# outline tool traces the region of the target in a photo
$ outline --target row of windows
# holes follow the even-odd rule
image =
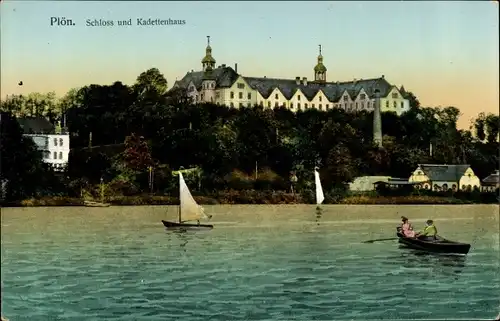
[[[243,92],[239,92],[238,95],[239,93],[238,97],[239,95],[239,99],[243,99]],[[234,93],[232,90],[230,93],[230,98],[233,99],[234,99]],[[252,96],[251,93],[247,93],[247,99],[250,100]]]
[[[397,108],[397,102],[395,101],[393,101],[393,108]],[[400,107],[403,108],[404,108],[404,102],[400,102]],[[389,101],[386,101],[386,108],[389,108]]]
[[[58,156],[59,155],[59,159],[63,159],[63,153],[61,152],[59,152],[59,154],[57,152],[53,152],[53,159],[58,159],[57,155]],[[45,151],[44,154],[44,158],[46,159],[50,159],[50,153],[49,151]]]
[[[58,146],[58,140],[59,142],[59,146],[63,146],[63,140],[62,138],[56,139],[58,138],[54,138],[54,146]]]

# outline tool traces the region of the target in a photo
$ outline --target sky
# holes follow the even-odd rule
[[[238,65],[238,72],[244,76],[263,76],[279,78],[314,77],[313,70],[321,43],[329,81],[346,81],[384,76],[391,83],[413,92],[424,106],[456,106],[463,114],[459,122],[460,128],[468,128],[470,120],[482,112],[499,113],[499,10],[497,1],[445,1],[329,2],[295,1],[225,2],[67,1],[22,1],[4,0],[0,3],[1,43],[1,99],[7,95],[55,91],[60,97],[72,88],[93,84],[111,84],[116,81],[131,85],[141,72],[156,66],[164,75],[171,86],[191,70],[200,70],[208,35],[218,65]],[[156,26],[137,26],[137,18],[186,20],[184,25]],[[51,26],[51,17],[64,17],[73,21],[75,26]],[[87,19],[114,20],[114,26],[86,26]],[[132,20],[132,26],[117,26],[117,20]]]

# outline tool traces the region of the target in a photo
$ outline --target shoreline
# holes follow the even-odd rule
[[[435,196],[421,195],[399,196],[363,195],[354,195],[345,197],[336,201],[325,199],[322,205],[446,205],[499,204],[498,201],[489,201],[457,198],[449,196]],[[300,195],[296,194],[277,192],[263,193],[259,195],[245,195],[229,192],[211,196],[194,196],[195,200],[201,205],[292,205],[305,204],[316,205],[312,202],[309,202],[303,199]],[[179,205],[179,197],[169,196],[138,195],[136,196],[126,196],[106,197],[105,202],[110,204],[110,206],[130,206],[153,205]],[[49,207],[76,206],[89,207],[84,204],[84,200],[80,198],[55,196],[47,197],[35,198],[12,202],[3,202],[0,207]]]

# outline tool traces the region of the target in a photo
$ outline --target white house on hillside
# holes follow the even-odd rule
[[[202,70],[188,72],[181,80],[176,81],[172,89],[180,88],[185,89],[194,102],[208,102],[237,108],[258,105],[268,108],[285,107],[293,111],[312,109],[326,110],[334,108],[339,108],[348,111],[374,111],[375,100],[379,98],[381,112],[392,111],[399,115],[409,110],[410,106],[408,96],[403,86],[397,87],[387,81],[383,75],[379,78],[361,79],[339,82],[327,82],[327,69],[323,63],[323,55],[320,47],[317,63],[313,69],[315,79],[309,80],[305,77],[297,77],[293,79],[283,79],[263,77],[246,77],[237,73],[237,63],[234,69],[224,64],[216,67],[216,62],[212,55],[212,49],[208,40],[205,57],[201,60]]]
[[[423,183],[422,186],[425,189],[430,189],[435,191],[448,190],[471,190],[475,188],[479,189],[481,185],[480,180],[474,173],[469,165],[452,165],[430,164],[420,164],[408,179],[409,183]]]
[[[44,118],[38,117],[28,117],[26,118],[19,118],[18,121],[24,132],[24,136],[32,138],[37,147],[43,154],[43,161],[51,165],[54,170],[58,171],[62,170],[67,166],[70,148],[70,138],[69,134],[59,128],[55,128],[49,121]]]

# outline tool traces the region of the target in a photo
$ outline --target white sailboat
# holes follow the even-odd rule
[[[162,220],[162,222],[167,229],[184,229],[188,228],[191,229],[195,228],[196,229],[200,228],[209,229],[213,228],[213,225],[207,224],[200,224],[200,219],[209,219],[210,217],[206,215],[203,207],[197,204],[192,195],[185,181],[181,172],[178,172],[179,178],[179,186],[180,204],[178,210],[178,222],[174,222]],[[192,222],[197,221],[197,223],[185,223],[190,221]]]
[[[320,176],[318,170],[318,168],[316,167],[314,172],[315,178],[316,196],[316,200],[317,208],[319,208],[319,206],[324,200],[324,195],[321,183]]]

